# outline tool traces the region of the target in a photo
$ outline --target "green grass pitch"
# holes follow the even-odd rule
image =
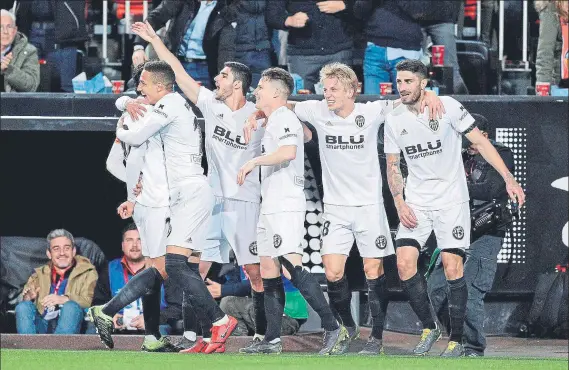
[[[568,360],[562,359],[477,358],[444,359],[432,356],[423,358],[394,356],[364,357],[353,355],[338,357],[326,357],[303,354],[283,354],[279,356],[251,356],[232,354],[204,355],[156,354],[136,352],[116,351],[72,351],[50,350],[24,350],[2,349],[0,353],[0,365],[3,370],[16,370],[55,369],[60,370],[73,369],[90,370],[123,370],[127,369],[146,370],[192,369],[209,370],[221,369],[226,370],[282,369],[290,370],[303,369],[309,370],[354,369],[391,369],[395,370],[406,369],[450,369],[503,370],[507,369],[524,370],[538,370],[568,369]]]

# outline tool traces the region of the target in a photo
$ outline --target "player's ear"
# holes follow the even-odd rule
[[[242,81],[234,81],[233,86],[234,90],[241,90],[242,88]]]
[[[428,82],[428,79],[422,79],[420,83],[421,87],[421,90],[425,90],[426,87]]]

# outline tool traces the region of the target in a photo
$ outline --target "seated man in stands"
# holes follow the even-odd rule
[[[16,325],[18,334],[44,334],[48,333],[61,334],[79,334],[84,317],[84,309],[88,308],[91,304],[98,275],[95,268],[86,257],[77,256],[73,235],[64,229],[57,229],[50,232],[47,237],[48,247],[46,254],[50,261],[45,265],[37,267],[24,287],[22,301],[16,307]]]
[[[233,275],[238,275],[242,282],[235,282],[235,277],[229,278],[230,273],[226,275],[228,283],[220,285],[206,278],[210,292],[214,298],[221,298],[220,306],[223,311],[238,319],[238,325],[233,334],[235,336],[246,336],[250,333],[256,333],[253,341],[262,340],[263,333],[259,333],[255,327],[255,313],[254,302],[250,295],[250,286],[247,275],[243,268],[237,267]],[[300,293],[284,275],[282,275],[285,294],[285,302],[284,313],[281,328],[281,335],[293,335],[297,333],[301,325],[305,322],[308,317],[307,303]]]
[[[32,44],[28,43],[28,39],[23,33],[19,32],[16,26],[16,19],[14,14],[2,8],[0,16],[1,30],[0,38],[1,60],[0,77],[1,75],[0,89],[4,92],[36,92],[40,81],[40,67],[38,59],[37,49]]]
[[[93,301],[93,305],[102,305],[109,301],[129,280],[133,276],[144,269],[145,265],[145,259],[142,254],[141,239],[137,228],[135,224],[131,223],[123,230],[122,237],[122,248],[123,256],[110,261],[108,265],[100,274],[95,290]],[[144,330],[144,321],[142,311],[142,303],[140,297],[127,306],[113,317],[115,330],[125,333]],[[94,327],[91,322],[87,329],[87,333],[95,333]],[[164,292],[162,289],[162,296],[161,309],[166,306],[164,299]]]

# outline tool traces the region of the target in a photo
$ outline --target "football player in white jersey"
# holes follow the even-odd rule
[[[347,329],[338,323],[331,310],[316,279],[307,271],[303,269],[302,262],[306,200],[304,192],[304,135],[303,128],[297,117],[287,107],[287,100],[294,87],[292,76],[287,72],[279,68],[269,68],[263,72],[261,79],[255,91],[256,105],[268,117],[265,133],[262,140],[263,155],[249,161],[240,169],[237,180],[240,185],[244,184],[247,178],[257,167],[261,167],[262,186],[261,190],[262,196],[261,213],[257,229],[257,250],[261,260],[261,271],[265,293],[265,313],[267,317],[267,331],[263,340],[240,350],[241,353],[279,353],[283,350],[280,338],[281,324],[284,306],[284,291],[281,276],[281,266],[285,268],[285,273],[295,287],[299,290],[310,305],[320,316],[325,330],[323,347],[319,354],[337,354],[348,339]]]
[[[470,224],[469,197],[461,153],[463,135],[474,145],[487,162],[491,164],[504,178],[510,198],[521,207],[525,200],[525,194],[493,146],[474,125],[474,119],[462,105],[451,97],[442,97],[446,113],[441,119],[429,119],[418,110],[424,97],[427,80],[427,68],[419,60],[406,60],[397,64],[397,83],[402,104],[387,115],[385,131],[385,151],[387,155],[387,177],[400,220],[396,241],[397,266],[403,286],[409,297],[411,306],[423,324],[423,331],[420,341],[414,349],[416,355],[425,355],[442,333],[437,326],[428,296],[424,277],[417,272],[417,258],[431,232],[435,233],[449,287],[448,301],[451,330],[448,346],[440,356],[455,357],[464,355],[464,349],[461,342],[467,298],[467,289],[463,275],[463,263],[464,251],[470,245]],[[401,150],[405,157],[409,173],[405,184],[399,166]]]
[[[162,282],[166,277],[164,257],[166,253],[166,235],[169,224],[169,194],[161,140],[159,132],[139,146],[130,146],[116,139],[107,160],[107,167],[112,174],[127,184],[127,200],[119,206],[118,213],[124,219],[133,217],[141,236],[143,255],[146,259],[146,269],[132,278],[105,306],[89,308],[89,313],[100,310],[108,317],[112,318],[122,309],[136,299],[142,298],[146,334],[142,347],[142,351],[157,352],[169,352],[178,350],[165,337],[161,337],[159,330],[160,300]],[[149,122],[150,114],[141,120],[133,121],[129,115],[123,114],[120,119],[119,126],[136,130]],[[104,333],[109,325],[101,325],[101,320],[96,320],[96,324],[103,343],[110,349],[114,346],[110,334]],[[144,173],[145,192],[134,196],[133,189],[142,177]],[[141,70],[135,76],[135,81],[140,78]],[[152,107],[145,104],[144,109],[148,110]]]
[[[252,77],[250,69],[241,63],[227,62],[215,80],[216,88],[214,92],[202,87],[186,73],[181,64],[156,35],[151,26],[146,23],[138,23],[133,27],[133,31],[152,44],[159,57],[171,65],[176,74],[176,83],[192,103],[200,109],[205,119],[205,144],[208,166],[208,179],[216,198],[215,205],[212,209],[212,224],[207,237],[209,247],[202,252],[202,259],[223,263],[229,262],[229,248],[233,249],[239,265],[243,265],[248,275],[252,288],[255,311],[256,333],[253,341],[261,341],[266,329],[266,320],[264,314],[263,289],[256,243],[256,227],[259,215],[261,190],[258,168],[241,187],[235,181],[238,171],[245,163],[261,154],[261,140],[264,131],[258,131],[249,144],[245,142],[242,135],[247,119],[256,109],[254,104],[246,100],[246,94],[249,89]],[[196,353],[198,347],[189,350]]]
[[[311,100],[289,104],[301,121],[311,123],[318,133],[324,192],[324,212],[322,216],[321,239],[321,252],[327,281],[330,303],[348,330],[351,339],[355,339],[360,332],[351,315],[351,293],[344,273],[346,261],[355,240],[362,258],[368,286],[369,300],[373,323],[372,332],[361,354],[378,355],[382,347],[382,338],[387,302],[387,290],[382,258],[395,253],[382,197],[382,179],[377,148],[378,132],[386,116],[396,102],[387,100],[380,100],[364,104],[355,102],[358,82],[355,72],[349,66],[339,63],[333,63],[323,67],[320,73],[320,80],[324,87],[324,101]],[[427,102],[433,114],[440,114],[440,101],[434,93]],[[306,127],[307,136],[311,136],[311,131]]]
[[[224,314],[213,299],[200,275],[190,268],[187,261],[192,251],[201,249],[205,241],[205,231],[208,227],[214,199],[211,188],[203,175],[201,145],[201,130],[189,105],[182,96],[173,91],[175,79],[174,71],[165,61],[147,62],[140,78],[139,89],[154,107],[150,113],[148,123],[137,130],[126,130],[122,127],[117,127],[117,138],[130,145],[140,145],[158,132],[162,139],[170,199],[170,226],[168,236],[165,262],[166,270],[171,282],[190,299],[193,305],[207,314],[209,319],[213,324],[211,339],[203,353],[211,353],[223,346],[226,340],[237,325],[237,320]],[[94,318],[107,316],[102,312]]]

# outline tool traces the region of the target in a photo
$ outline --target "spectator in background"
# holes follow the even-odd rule
[[[353,32],[353,24],[354,20],[352,11],[354,0],[338,1],[333,0],[317,2],[313,0],[301,1],[285,0],[287,1],[268,1],[266,11],[266,20],[269,27],[281,30],[288,30],[288,37],[287,60],[290,73],[299,75],[304,81],[304,88],[314,92],[314,86],[319,80],[319,71],[323,65],[333,62],[339,62],[352,66]]]
[[[137,228],[135,224],[131,223],[123,230],[122,239],[122,248],[123,256],[110,261],[108,265],[101,273],[97,282],[93,299],[93,305],[101,305],[106,303],[136,274],[145,268],[145,259],[142,254],[141,239]],[[113,317],[115,330],[123,331],[127,330],[144,330],[144,319],[142,313],[142,301],[140,298],[128,305]],[[164,290],[162,289],[161,309],[165,308],[166,304],[164,298]],[[95,333],[92,323],[88,332]]]
[[[222,70],[225,62],[234,61],[242,63],[246,65],[251,69],[252,75],[252,86],[256,86],[263,71],[271,66],[271,51],[270,32],[265,21],[265,11],[267,0],[234,0],[231,4],[225,8],[226,12],[222,12],[225,25],[220,33],[219,48],[218,71]]]
[[[426,35],[431,37],[433,45],[443,45],[445,48],[444,65],[453,68],[453,82],[454,86],[448,87],[453,89],[454,94],[468,94],[468,90],[461,76],[458,62],[455,29],[462,3],[455,0],[438,0],[435,7],[431,0],[414,0],[412,1],[398,1],[399,6],[417,22],[421,25]]]
[[[558,16],[555,2],[551,0],[536,0],[534,5],[539,15],[540,22],[538,44],[536,58],[536,82],[549,83],[552,85],[557,85],[561,77],[561,63],[559,63],[561,58],[562,40],[561,26],[559,16]]]
[[[37,50],[33,45],[29,44],[26,36],[18,31],[14,14],[2,8],[0,16],[0,22],[1,32],[0,36],[1,56],[1,69],[2,83],[0,88],[5,92],[33,92],[37,89],[40,79],[40,68],[37,54]]]
[[[212,78],[217,75],[217,61],[219,32],[222,27],[222,23],[214,22],[225,6],[226,0],[211,1],[181,0],[163,0],[160,5],[149,13],[147,20],[153,28],[157,30],[161,28],[169,21],[171,22],[166,38],[165,43],[174,54],[178,57],[187,73],[204,86],[212,89],[213,83]],[[132,58],[135,67],[147,60],[144,49],[147,43],[137,35]]]
[[[367,22],[365,29],[367,47],[365,51],[363,68],[364,76],[364,94],[380,94],[379,83],[384,82],[392,82],[392,93],[397,94],[395,65],[399,62],[406,59],[421,59],[421,46],[423,39],[422,29],[419,23],[411,18],[404,10],[403,4],[405,0],[386,0],[381,2],[373,0],[356,0],[354,8],[354,14],[357,19]]]
[[[255,333],[255,313],[253,300],[250,295],[250,286],[246,272],[237,265],[231,273],[226,275],[228,282],[224,284],[215,283],[208,279],[206,281],[211,294],[215,298],[221,298],[220,304],[220,308],[229,315],[231,315],[238,320],[238,325],[233,334],[235,336],[246,336],[250,333]],[[297,333],[301,325],[305,322],[308,317],[307,303],[300,293],[284,275],[282,276],[285,294],[285,302],[284,313],[281,328],[281,335],[293,335]],[[252,341],[261,341],[264,337],[256,333]]]
[[[57,229],[50,232],[47,237],[48,247],[46,254],[50,261],[48,264],[37,268],[24,287],[22,294],[23,301],[16,306],[16,325],[18,334],[44,334],[48,333],[61,334],[79,334],[84,318],[84,309],[91,305],[98,276],[95,268],[86,257],[77,256],[73,235],[64,229]]]
[[[29,42],[37,48],[39,58],[47,60],[48,66],[51,71],[51,78],[58,81],[57,91],[73,92],[72,79],[82,71],[78,70],[78,50],[84,50],[88,37],[86,25],[85,0],[63,1],[53,1],[33,0],[31,1],[16,1],[14,7],[17,18],[17,24],[20,31],[29,36]]]

